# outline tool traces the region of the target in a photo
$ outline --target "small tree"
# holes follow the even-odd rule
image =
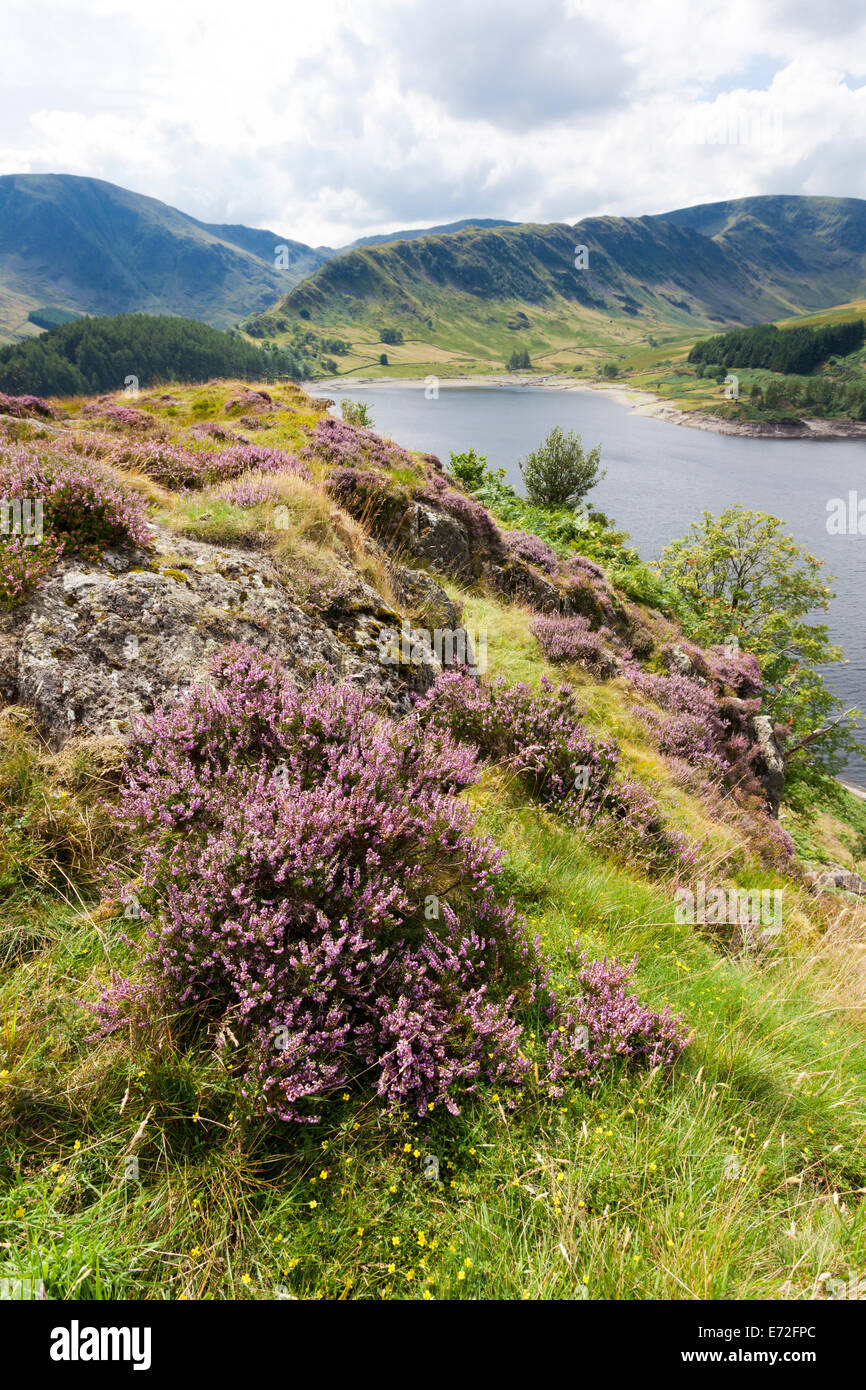
[[[522,349],[515,349],[508,360],[507,367],[508,371],[525,370],[530,370],[532,365],[528,350],[524,348]]]
[[[585,454],[580,436],[573,432],[566,433],[558,426],[553,428],[541,446],[520,462],[520,468],[529,501],[535,505],[548,508],[577,505],[605,474],[600,468],[600,445]]]
[[[379,359],[379,364],[385,366],[389,365],[389,361],[388,357],[386,353],[381,353]]]
[[[342,419],[352,425],[363,428],[371,428],[374,422],[368,404],[361,402],[354,402],[350,400],[342,400],[341,406]]]
[[[828,688],[819,668],[842,659],[841,649],[831,644],[826,625],[809,621],[817,612],[826,611],[833,596],[824,572],[824,562],[797,545],[779,518],[733,505],[716,517],[709,513],[663,551],[659,562],[663,578],[679,592],[687,605],[686,624],[691,636],[704,644],[726,642],[732,635],[759,659],[765,687],[764,710],[791,730],[787,751],[790,759],[788,775],[789,798],[797,810],[808,810],[816,795],[830,801],[838,789],[832,780],[844,765],[846,754],[856,749],[853,735],[855,710],[841,714],[841,703]]]
[[[474,448],[462,453],[451,452],[449,470],[453,477],[463,484],[468,491],[473,492],[479,489],[483,485],[487,461],[487,457],[476,454]]]

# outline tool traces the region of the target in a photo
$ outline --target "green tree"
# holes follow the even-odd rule
[[[514,350],[509,357],[507,365],[507,371],[530,370],[532,365],[528,350],[525,348]]]
[[[807,810],[816,798],[831,799],[838,791],[833,779],[844,765],[846,754],[857,747],[854,736],[856,709],[840,714],[842,703],[829,691],[819,667],[842,659],[842,650],[829,642],[827,626],[810,620],[815,613],[826,611],[833,596],[823,562],[795,542],[779,518],[734,505],[715,517],[709,512],[662,552],[659,564],[664,580],[677,591],[686,605],[685,624],[691,636],[703,644],[722,643],[735,636],[743,649],[757,656],[765,684],[764,711],[789,729],[788,799],[800,809]]]
[[[450,460],[449,471],[453,477],[463,484],[468,491],[474,492],[484,485],[487,457],[476,454],[474,448],[462,453],[450,452]]]
[[[352,425],[363,428],[371,428],[374,424],[370,409],[366,403],[343,400],[341,404],[341,415],[343,420]]]
[[[520,468],[529,501],[535,505],[547,508],[578,504],[586,494],[605,474],[600,468],[600,445],[585,454],[580,436],[573,432],[566,433],[558,426],[552,429],[541,446],[520,462]]]

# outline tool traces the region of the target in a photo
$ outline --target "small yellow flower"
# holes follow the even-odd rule
[[[347,1102],[350,1098],[350,1094],[346,1092],[345,1091],[342,1095],[342,1100]]]
[[[329,1174],[328,1170],[321,1170],[319,1175],[322,1180],[327,1180]]]
[[[200,1118],[200,1116],[198,1112],[197,1112],[192,1115],[193,1122],[198,1122]]]
[[[278,1234],[275,1238],[275,1243],[278,1244],[282,1242],[284,1238],[282,1234]]]
[[[201,1254],[200,1247],[194,1246],[190,1252],[190,1256],[194,1258],[199,1256]]]
[[[25,1214],[25,1209],[23,1206],[19,1206],[16,1210],[14,1214],[17,1219],[23,1218]]]
[[[463,1270],[459,1270],[457,1274],[458,1281],[463,1281],[465,1278],[465,1274]]]
[[[403,1148],[404,1153],[411,1153],[412,1149],[412,1144],[406,1143]]]
[[[50,1172],[57,1172],[59,1169],[59,1164],[55,1162],[50,1165]]]
[[[317,1201],[314,1199],[308,1203],[310,1209],[315,1209],[318,1205]]]
[[[429,1289],[425,1289],[423,1297],[426,1302],[432,1299],[432,1296]]]
[[[79,1150],[81,1147],[81,1142],[80,1140],[76,1140],[73,1146],[75,1150]]]
[[[464,1258],[464,1265],[467,1269],[472,1267],[472,1260],[468,1258]]]
[[[396,1247],[401,1244],[401,1238],[398,1236],[392,1236],[391,1241],[392,1245]]]
[[[388,1274],[393,1274],[396,1267],[394,1263],[390,1263],[387,1267]]]
[[[251,1283],[251,1278],[249,1274],[245,1273],[245,1274],[241,1276],[241,1283],[247,1285]]]

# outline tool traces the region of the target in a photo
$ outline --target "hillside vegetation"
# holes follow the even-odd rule
[[[860,897],[808,877],[832,864],[855,876],[866,857],[866,812],[854,796],[770,815],[753,721],[762,707],[763,676],[752,653],[690,642],[681,628],[682,597],[642,566],[615,526],[590,507],[585,525],[525,502],[474,470],[475,497],[437,461],[327,413],[293,384],[208,383],[122,397],[0,403],[0,493],[44,500],[44,546],[27,544],[28,526],[0,534],[0,1241],[0,1277],[42,1281],[49,1298],[808,1299],[828,1297],[866,1266],[866,917]],[[737,908],[705,917],[682,906],[704,893]],[[434,651],[437,629],[462,653],[452,669]]]
[[[304,357],[285,349],[266,350],[234,334],[218,330],[191,319],[140,314],[80,319],[61,325],[28,342],[0,348],[0,391],[45,395],[88,393],[119,390],[125,383],[135,389],[173,381],[200,382],[213,377],[237,377],[249,380],[279,376],[300,378],[307,364]]]

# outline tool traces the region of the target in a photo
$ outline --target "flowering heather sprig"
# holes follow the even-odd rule
[[[301,458],[321,457],[331,465],[382,469],[413,466],[411,455],[399,445],[383,439],[372,431],[352,425],[345,421],[326,416],[317,421],[310,443],[301,452]]]
[[[16,418],[24,418],[30,416],[35,416],[45,418],[57,418],[58,411],[42,398],[34,395],[10,395],[0,392],[0,414],[10,415]]]
[[[65,460],[48,451],[37,453],[22,448],[10,454],[0,453],[0,498],[29,498],[41,501],[43,536],[38,545],[24,545],[22,537],[0,534],[0,601],[11,605],[37,584],[60,556],[74,554],[93,561],[106,550],[148,543],[149,535],[142,501],[124,491],[113,478],[79,462]]]
[[[151,946],[135,982],[116,980],[96,1007],[105,1034],[145,1009],[186,1010],[206,1024],[230,1015],[245,1095],[251,1104],[285,1120],[316,1122],[324,1102],[346,1086],[372,1086],[389,1107],[410,1106],[422,1115],[439,1103],[455,1114],[462,1096],[483,1084],[516,1089],[529,1079],[521,1015],[541,1017],[556,1076],[585,1074],[585,1058],[566,1054],[559,1018],[569,1021],[551,987],[551,969],[513,909],[496,891],[501,856],[491,841],[475,836],[473,811],[457,794],[477,778],[477,756],[444,731],[422,728],[418,720],[385,721],[368,693],[320,680],[309,692],[298,691],[278,664],[249,647],[233,646],[212,665],[216,686],[195,686],[178,706],[138,724],[130,742],[119,814],[131,847],[128,867],[145,910]],[[592,1044],[606,1063],[624,1029],[617,1016],[596,1008]],[[606,1028],[619,1030],[608,1044]]]
[[[450,732],[455,738],[520,774],[536,798],[608,844],[628,842],[630,856],[662,861],[688,860],[693,853],[683,838],[668,830],[653,797],[640,783],[618,780],[619,751],[614,740],[593,738],[586,730],[572,688],[564,684],[557,689],[543,676],[538,695],[522,682],[507,686],[502,678],[483,687],[459,673],[445,672],[416,704],[416,716],[424,728]]]
[[[560,570],[560,561],[554,551],[539,537],[531,533],[514,530],[503,532],[503,539],[509,554],[525,560],[537,566],[550,575],[554,575]]]
[[[615,664],[611,653],[606,644],[614,640],[613,632],[603,626],[596,631],[590,629],[589,619],[580,615],[570,617],[555,617],[539,616],[532,621],[531,630],[537,638],[545,656],[551,663],[574,662],[595,671],[608,673]]]

